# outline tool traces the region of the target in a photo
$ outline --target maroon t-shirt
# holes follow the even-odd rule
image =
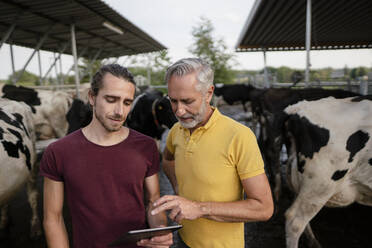
[[[130,129],[129,136],[121,143],[111,146],[101,146],[93,143],[86,139],[81,130],[75,132],[49,145],[45,151],[40,166],[40,174],[53,180],[64,182],[66,197],[72,219],[73,239],[73,245],[77,248],[106,247],[111,242],[129,230],[146,228],[146,217],[144,201],[144,178],[159,172],[159,154],[156,144],[153,139]],[[137,247],[134,245],[122,247]]]

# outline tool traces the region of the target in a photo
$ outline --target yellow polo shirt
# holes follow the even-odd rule
[[[191,136],[189,130],[176,123],[169,132],[167,139],[167,149],[175,156],[175,171],[179,189],[179,195],[188,199],[201,202],[227,202],[243,200],[243,191],[241,180],[264,173],[264,165],[255,136],[249,128],[220,113],[218,109],[214,109],[213,114],[205,125],[196,129]],[[193,221],[183,220],[183,227],[180,231],[180,235],[186,244],[193,248],[203,247],[201,248],[211,247],[215,248],[224,247],[233,248],[244,247],[244,223],[235,223],[219,222],[201,218]]]

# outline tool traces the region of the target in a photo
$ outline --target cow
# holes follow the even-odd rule
[[[126,122],[127,126],[144,134],[157,139],[160,140],[163,132],[165,131],[165,128],[171,128],[177,120],[173,112],[168,98],[163,96],[163,93],[157,90],[150,89],[146,91],[142,94],[136,97],[135,101],[129,114]]]
[[[132,105],[132,108],[127,118],[125,125],[144,134],[157,139],[160,140],[165,128],[171,128],[177,120],[173,112],[169,101],[163,94],[163,93],[157,90],[150,89],[136,97]],[[92,111],[90,106],[82,101],[77,99],[72,102],[72,106],[66,115],[69,126],[68,133],[70,133],[89,124],[92,117]]]
[[[311,239],[313,245],[320,247],[311,230],[310,221],[324,206],[333,207],[340,207],[349,205],[354,202],[372,207],[372,96],[361,96],[341,99],[330,97],[314,101],[302,101],[285,108],[284,112],[288,117],[285,123],[285,130],[290,141],[287,169],[288,180],[290,187],[296,194],[294,201],[285,214],[286,222],[285,227],[287,248],[297,248],[300,236],[305,231]]]
[[[7,224],[7,204],[26,183],[27,187],[28,200],[31,206],[32,212],[30,237],[35,238],[41,235],[41,227],[37,212],[37,200],[38,194],[36,186],[37,173],[35,145],[35,139],[36,139],[32,115],[32,111],[30,107],[24,103],[9,100],[0,97],[0,188],[0,206],[2,209],[0,224],[0,230],[3,232]]]
[[[12,100],[18,101],[22,101],[32,107],[36,105],[40,105],[41,103],[40,99],[38,98],[38,94],[36,90],[29,88],[21,86],[16,86],[8,84],[0,83],[0,97],[5,98]],[[35,111],[34,107],[33,109],[33,113]]]
[[[258,90],[256,88],[250,85],[246,84],[229,84],[231,85],[225,84],[227,85],[221,84],[217,84],[215,85],[214,94],[216,96],[222,96],[223,100],[230,105],[232,105],[237,102],[240,102],[243,106],[244,111],[247,112],[246,103],[251,101],[252,97],[251,94],[254,90]]]
[[[33,115],[35,126],[37,138],[39,140],[43,140],[55,138],[60,138],[66,135],[68,130],[68,124],[66,116],[71,106],[73,100],[72,96],[67,93],[62,91],[58,91],[38,90],[38,96],[42,104],[35,106],[36,111]]]
[[[72,96],[65,92],[61,91],[36,90],[20,86],[16,86],[5,84],[0,84],[0,92],[2,98],[6,98],[12,100],[25,102],[27,104],[32,108],[33,116],[37,138],[37,140],[43,140],[62,137],[67,134],[68,124],[65,116],[66,116],[72,102]]]
[[[285,145],[286,141],[283,137],[285,133],[284,128],[284,124],[287,117],[284,112],[285,108],[303,100],[312,101],[331,96],[339,99],[348,97],[359,96],[359,94],[342,90],[328,90],[320,88],[298,89],[288,89],[282,88],[280,89],[269,89],[264,91],[255,98],[251,98],[256,107],[251,109],[257,112],[254,114],[259,117],[261,129],[259,138],[259,142],[265,161],[271,184],[274,185],[274,199],[279,200],[281,184],[280,169],[280,155],[283,145]]]

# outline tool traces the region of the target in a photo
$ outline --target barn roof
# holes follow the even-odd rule
[[[269,51],[305,50],[306,14],[306,0],[256,0],[245,24],[236,46],[236,51],[260,51],[264,50]],[[337,49],[368,48],[372,48],[372,0],[312,0],[311,41],[311,50]]]
[[[97,59],[150,52],[165,49],[165,47],[100,0],[17,0],[0,0],[0,37],[4,36],[12,24],[16,24],[14,31],[6,42],[25,47],[35,48],[43,35],[49,31],[48,35],[40,49],[55,52],[60,52],[63,46],[67,45],[66,49],[63,53],[68,54],[72,54],[71,41],[71,34],[70,23],[75,24],[77,50],[88,49],[82,57],[92,57],[93,54],[98,54]]]

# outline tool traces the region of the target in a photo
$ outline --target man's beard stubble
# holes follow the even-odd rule
[[[188,122],[183,122],[176,116],[182,127],[183,126],[185,128],[189,128],[187,129],[193,128],[203,121],[203,119],[205,115],[207,107],[207,103],[206,103],[203,98],[203,103],[200,108],[198,112],[197,113],[192,115],[193,114],[189,114],[183,117],[186,117],[184,118],[193,117],[193,119],[191,122],[187,123]]]
[[[105,121],[104,117],[101,116],[97,114],[96,109],[95,107],[94,109],[94,113],[96,118],[106,130],[106,131],[111,132],[115,132],[120,130],[123,125],[124,121],[123,118],[124,120],[123,116],[119,115],[109,116],[107,117],[116,120],[122,121],[122,124],[117,127],[113,126],[109,126]]]

